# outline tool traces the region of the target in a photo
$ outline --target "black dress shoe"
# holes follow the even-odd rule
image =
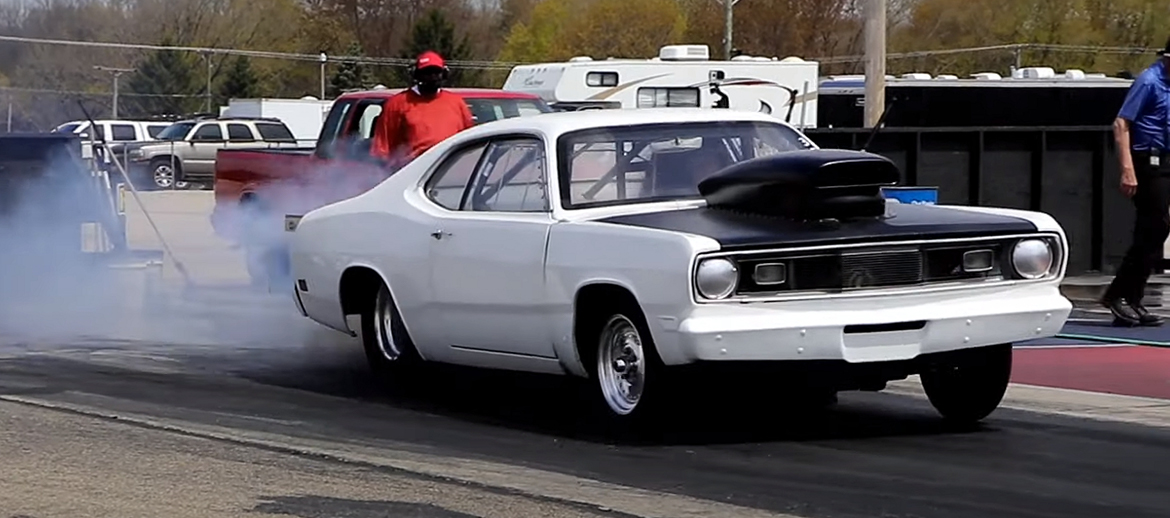
[[[1113,326],[1128,326],[1130,327],[1142,325],[1142,315],[1126,301],[1123,299],[1116,299],[1114,300],[1102,300],[1102,305],[1111,311],[1114,317]]]
[[[1162,317],[1152,314],[1141,304],[1131,304],[1130,306],[1139,317],[1139,325],[1151,327],[1155,327],[1163,325],[1164,321]]]

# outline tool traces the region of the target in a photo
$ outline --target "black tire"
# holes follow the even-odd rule
[[[924,390],[933,407],[947,420],[967,424],[978,422],[992,413],[1001,403],[1009,384],[1012,366],[1012,344],[1002,344],[954,352],[929,365],[920,375]]]
[[[383,383],[395,384],[412,379],[421,365],[422,361],[403,323],[399,311],[387,286],[382,282],[373,299],[365,304],[361,315],[361,335],[364,349],[368,364],[373,374]]]
[[[673,382],[673,373],[668,371],[657,352],[643,314],[635,303],[618,304],[616,311],[602,313],[591,324],[591,332],[587,333],[583,358],[590,375],[589,398],[594,411],[615,431],[644,431],[666,417],[668,385]],[[638,387],[637,396],[618,389],[625,384],[617,381],[631,382],[632,387]],[[622,355],[616,347],[623,336],[627,337],[627,345],[631,350],[623,351],[631,354]],[[618,367],[619,362],[625,366],[624,372]],[[631,381],[630,375],[638,376]]]
[[[150,168],[147,174],[152,190],[176,190],[181,189],[180,184],[182,176],[180,162],[176,159],[173,164],[171,160],[167,158],[158,158],[150,161]],[[163,185],[159,183],[160,174],[164,176],[169,174],[170,185]]]

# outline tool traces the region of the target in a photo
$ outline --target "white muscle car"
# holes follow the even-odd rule
[[[735,362],[774,367],[819,368],[812,378],[829,401],[841,390],[882,390],[888,381],[918,374],[931,403],[946,418],[975,422],[998,407],[1009,381],[1013,342],[1056,335],[1072,309],[1058,288],[1066,266],[1066,237],[1055,219],[1043,213],[993,208],[887,204],[880,188],[897,183],[900,173],[889,159],[865,152],[817,149],[800,131],[768,115],[728,110],[668,108],[544,114],[483,124],[444,141],[367,193],[287,219],[295,302],[303,316],[361,339],[374,372],[391,377],[421,360],[589,378],[601,413],[619,423],[640,419],[672,395],[662,382],[684,365]]]

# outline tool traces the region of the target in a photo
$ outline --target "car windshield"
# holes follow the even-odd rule
[[[550,107],[541,101],[528,99],[482,98],[465,98],[476,124],[480,124],[497,120],[538,114],[552,111]]]
[[[170,125],[160,132],[156,138],[159,140],[167,140],[172,141],[183,140],[194,126],[196,124],[192,122],[183,122]]]
[[[80,127],[80,123],[69,123],[60,126],[52,131],[58,133],[72,133]]]
[[[644,125],[586,130],[565,134],[559,138],[558,155],[562,207],[569,208],[691,198],[699,197],[698,182],[715,172],[738,162],[781,152],[813,148],[812,144],[798,132],[786,125],[761,122],[696,123]]]

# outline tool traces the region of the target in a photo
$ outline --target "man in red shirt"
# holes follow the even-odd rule
[[[371,144],[371,155],[386,160],[393,169],[399,168],[444,139],[473,126],[472,115],[464,99],[459,95],[442,89],[441,84],[449,76],[449,71],[442,57],[436,52],[428,51],[419,55],[411,72],[415,84],[410,88],[391,97],[384,105]]]

